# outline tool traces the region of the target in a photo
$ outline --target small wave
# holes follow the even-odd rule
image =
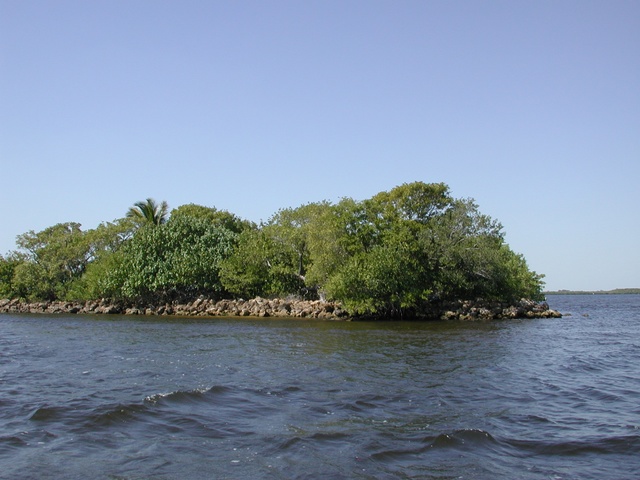
[[[115,424],[127,422],[133,419],[138,415],[144,413],[148,410],[145,405],[132,403],[133,404],[119,404],[115,406],[109,406],[98,409],[87,417],[87,423],[89,427],[107,427]]]
[[[350,435],[346,433],[338,432],[317,432],[308,437],[312,440],[322,442],[329,441],[336,441],[345,439],[350,437]]]
[[[377,409],[384,409],[390,405],[405,401],[404,397],[383,396],[375,394],[362,394],[364,395],[359,395],[355,398],[347,398],[341,397],[334,402],[327,404],[328,409],[336,411],[346,411],[355,414],[373,411]]]
[[[458,430],[451,434],[441,434],[437,436],[430,446],[435,448],[446,447],[454,447],[466,444],[478,445],[479,446],[491,444],[495,444],[496,441],[492,435],[485,431],[477,429],[461,429],[463,430]]]
[[[610,391],[606,391],[592,387],[585,387],[583,388],[577,389],[577,393],[585,397],[594,399],[604,403],[609,403],[618,402],[623,400],[621,397]]]
[[[529,414],[524,416],[524,422],[530,424],[552,424],[556,422],[554,422],[548,418],[538,415],[533,414]]]
[[[304,391],[298,386],[291,385],[280,389],[263,389],[259,392],[267,395],[271,395],[279,397],[283,397],[295,393]]]
[[[56,407],[42,406],[37,408],[33,411],[29,417],[29,420],[35,421],[42,422],[50,421],[59,419],[64,416],[67,409],[60,407]]]
[[[28,445],[28,442],[23,439],[19,437],[14,435],[4,436],[0,437],[0,448],[11,447],[20,447]]]
[[[536,455],[566,456],[596,453],[597,454],[640,454],[640,435],[629,435],[604,438],[587,439],[580,441],[556,442],[548,442],[521,440],[513,440],[505,442],[509,445],[527,454]]]
[[[144,404],[140,403],[105,405],[93,408],[88,405],[84,405],[84,408],[76,406],[49,406],[47,405],[41,406],[32,411],[28,417],[29,421],[47,424],[45,423],[60,422],[75,426],[81,430],[87,427],[92,428],[109,426],[118,423],[129,421],[137,415],[148,411],[148,407]]]
[[[206,399],[212,395],[218,395],[230,392],[230,388],[222,386],[214,386],[206,389],[180,390],[167,393],[160,393],[145,397],[145,403],[152,404],[157,404],[160,402],[179,403],[183,403],[195,401],[201,401]]]
[[[299,434],[285,439],[273,442],[272,446],[277,454],[290,450],[300,450],[312,446],[315,448],[319,445],[329,445],[337,443],[348,443],[350,438],[352,438],[350,434],[339,432],[318,432],[307,434],[302,434],[302,432],[298,432]]]
[[[534,440],[508,439],[495,438],[490,434],[482,430],[469,430],[465,429],[424,438],[422,444],[411,448],[383,449],[371,454],[372,460],[387,462],[393,462],[406,458],[422,456],[431,452],[453,450],[479,453],[487,448],[490,452],[507,452],[510,456],[521,457],[553,457],[570,457],[584,455],[626,455],[635,456],[640,455],[640,435],[634,435],[587,439],[583,440],[553,442]]]
[[[444,449],[476,449],[484,447],[492,447],[499,443],[491,434],[483,430],[475,429],[461,429],[450,433],[442,433],[436,436],[425,437],[419,447],[409,449],[387,450],[377,452],[371,455],[375,460],[387,460],[404,456],[410,456],[423,454],[429,451]]]
[[[570,358],[570,363],[562,366],[563,369],[573,374],[586,372],[587,373],[595,373],[600,372],[604,370],[601,360],[592,358],[582,358],[574,356]]]
[[[54,434],[45,430],[36,429],[38,430],[26,431],[19,434],[0,436],[0,454],[6,453],[10,453],[15,450],[32,445],[39,444],[43,444],[57,438],[57,435]]]

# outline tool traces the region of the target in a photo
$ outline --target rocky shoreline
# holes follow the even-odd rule
[[[316,300],[278,299],[267,299],[258,297],[250,300],[215,300],[200,298],[185,304],[171,304],[142,306],[101,300],[82,302],[70,302],[60,301],[27,303],[19,300],[0,300],[0,313],[85,314],[156,315],[194,317],[249,317],[300,318],[349,321],[363,319],[374,319],[370,317],[350,317],[339,303]],[[515,303],[507,303],[483,300],[443,302],[432,305],[429,309],[417,318],[423,320],[450,320],[469,321],[526,318],[559,318],[563,316],[558,312],[550,309],[547,303],[523,299]]]

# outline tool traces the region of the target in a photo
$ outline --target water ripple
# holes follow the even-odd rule
[[[168,479],[229,478],[303,479],[308,478],[403,479],[467,478],[572,479],[633,478],[640,469],[640,380],[638,376],[640,325],[640,297],[622,299],[623,307],[610,305],[612,298],[562,298],[558,310],[588,313],[557,320],[529,320],[475,324],[364,323],[342,324],[304,321],[188,320],[154,318],[3,316],[0,343],[0,463],[2,475],[12,479],[55,478]]]

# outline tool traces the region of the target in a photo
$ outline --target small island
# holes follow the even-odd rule
[[[512,251],[505,242],[501,224],[480,212],[473,200],[452,198],[447,184],[415,182],[392,188],[360,202],[347,197],[336,203],[325,201],[279,210],[269,220],[258,225],[224,210],[192,204],[180,206],[169,213],[168,205],[149,199],[135,204],[124,217],[85,231],[75,222],[58,224],[39,232],[31,231],[17,237],[17,250],[0,257],[0,299],[0,312],[27,313],[113,313],[135,315],[241,316],[340,319],[419,319],[469,320],[532,317],[560,317],[544,301],[542,276],[530,270],[523,256]]]

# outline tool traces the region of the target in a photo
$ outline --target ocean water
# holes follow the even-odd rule
[[[0,478],[15,479],[328,479],[640,479],[640,296],[636,295],[549,296],[549,305],[565,314],[562,319],[499,321],[476,323],[347,323],[303,320],[187,319],[159,317],[0,315]]]

